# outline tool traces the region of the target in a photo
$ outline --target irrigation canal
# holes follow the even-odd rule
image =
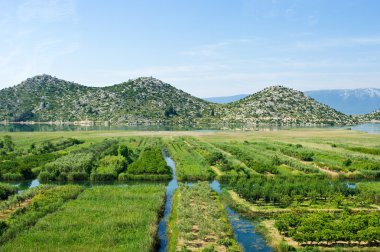
[[[247,252],[255,251],[260,252],[270,252],[274,250],[271,247],[267,245],[262,235],[255,231],[255,222],[252,221],[244,217],[232,209],[230,206],[226,205],[226,211],[236,239],[242,248]],[[174,160],[164,151],[164,157],[167,164],[172,170],[173,178],[168,184],[166,190],[166,198],[163,216],[158,225],[158,238],[159,242],[158,247],[158,252],[163,252],[167,251],[168,244],[167,229],[167,223],[172,209],[173,195],[178,186],[178,182],[176,176],[176,168]],[[24,181],[11,184],[17,185],[20,191],[40,185],[38,178],[34,180]],[[213,180],[210,184],[210,186],[216,193],[221,193],[221,185],[217,180]],[[187,183],[191,186],[194,183]]]

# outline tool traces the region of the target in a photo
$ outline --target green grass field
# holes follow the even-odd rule
[[[39,220],[37,224],[29,230],[21,233],[1,248],[2,251],[151,251],[155,244],[155,237],[159,213],[162,208],[164,196],[164,185],[135,185],[133,186],[98,186],[87,189],[75,200],[70,201],[57,211]]]

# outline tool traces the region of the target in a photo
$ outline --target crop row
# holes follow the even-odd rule
[[[287,213],[279,215],[276,221],[276,226],[280,232],[293,238],[301,244],[305,244],[310,242],[316,244],[323,242],[335,244],[345,242],[366,242],[369,246],[372,243],[378,243],[380,240],[380,212],[366,213],[359,213],[353,214],[348,212],[334,213],[319,212],[317,213],[304,214],[294,213]]]
[[[190,186],[181,184],[175,193],[172,211],[168,226],[169,228],[169,251],[190,251],[194,250],[201,251],[241,251],[233,237],[233,233],[228,221],[224,208],[219,199],[218,195],[210,189],[208,182],[200,182]]]
[[[28,149],[17,148],[17,147],[13,142],[11,137],[5,136],[1,142],[0,140],[0,174],[2,180],[14,180],[31,179],[36,177],[36,170],[38,174],[39,167],[51,162],[67,153],[64,150],[72,146],[82,144],[83,142],[79,140],[71,138],[61,138],[53,140],[47,140],[40,143],[32,143]]]
[[[166,145],[171,156],[176,162],[177,174],[179,180],[209,180],[215,176],[208,163],[202,155],[197,152],[197,148],[191,145],[187,142],[185,138],[176,138],[169,141]]]

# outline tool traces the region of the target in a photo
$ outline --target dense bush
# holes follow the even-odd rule
[[[260,176],[255,176],[250,178],[246,177],[231,177],[228,181],[228,183],[236,192],[247,200],[254,203],[261,200],[268,203],[271,202],[280,204],[287,207],[295,197],[296,198],[301,201],[308,200],[318,201],[319,200],[325,200],[336,195],[350,196],[358,193],[357,189],[351,188],[345,183],[337,181],[331,181],[323,177],[306,175],[308,176],[278,176],[274,177]]]
[[[367,154],[377,155],[380,155],[380,149],[376,148],[357,147],[345,146],[343,147],[348,150],[364,153]]]
[[[64,156],[52,162],[45,165],[44,167],[44,171],[48,172],[56,177],[63,173],[76,172],[82,172],[89,173],[92,167],[92,165],[95,159],[94,155],[93,155],[89,153],[74,153],[76,154],[72,154]]]
[[[0,210],[3,211],[7,209],[11,209],[16,207],[16,206],[20,207],[21,203],[26,200],[31,198],[39,192],[41,190],[37,187],[33,188],[30,188],[26,190],[20,192],[16,194],[9,196],[7,200],[4,200],[0,202]],[[0,229],[0,234],[2,233]]]
[[[358,198],[364,202],[362,203],[369,204],[380,204],[380,182],[361,182],[357,184],[357,187],[359,191],[359,196]]]
[[[253,151],[243,146],[238,146],[231,144],[217,144],[217,148],[218,147],[232,154],[238,158],[238,159],[244,163],[250,168],[254,170],[259,173],[267,173],[278,174],[278,167],[276,163],[277,162],[273,162],[273,157],[268,157],[258,153],[253,153]]]
[[[14,151],[15,147],[15,145],[13,141],[11,136],[7,135],[6,135],[1,139],[0,140],[0,151],[4,151],[6,154],[6,152],[10,152]]]
[[[172,176],[171,174],[135,174],[121,173],[120,175],[119,173],[118,179],[121,181],[131,181],[135,180],[144,181],[162,181],[169,180],[173,177]]]
[[[103,157],[105,151],[112,152],[113,147],[118,142],[115,140],[105,140],[97,144],[93,144],[89,147],[83,148],[73,151],[69,154],[61,157],[52,162],[46,164],[41,170],[39,177],[40,181],[53,180],[71,180],[75,181],[88,179],[89,175],[92,170],[96,160]],[[116,151],[117,153],[117,146]]]
[[[119,173],[123,172],[126,168],[127,162],[124,156],[118,155],[120,156],[106,156],[99,161],[99,167],[96,168],[91,174],[91,180],[98,181],[104,181],[113,180],[117,179]]]
[[[129,174],[171,174],[171,169],[167,166],[162,154],[161,149],[157,146],[153,146],[155,147],[148,147],[144,149],[137,160],[127,167],[127,171],[125,171]]]
[[[17,193],[17,188],[8,184],[0,183],[0,199],[3,200],[7,199],[10,196],[16,193]]]
[[[75,145],[81,144],[84,142],[83,141],[73,138],[63,138],[56,141],[52,141],[48,140],[38,144],[33,143],[30,147],[30,151],[34,154],[41,154],[53,152],[60,150],[62,150]]]
[[[45,141],[39,144],[32,144],[29,151],[19,149],[11,154],[7,154],[0,163],[0,172],[2,180],[13,180],[32,179],[36,177],[36,174],[32,172],[33,169],[39,167],[43,166],[47,163],[51,162],[65,154],[62,152],[56,152],[62,150],[68,147],[82,143],[83,142],[76,139],[69,138],[67,139],[63,138],[55,141]],[[8,140],[5,142],[9,142],[12,140]],[[6,145],[10,145],[9,143]]]
[[[313,161],[313,158],[314,154],[312,151],[304,149],[302,146],[303,145],[294,145],[290,144],[280,149],[282,153],[283,153],[286,155],[297,158],[303,161]]]

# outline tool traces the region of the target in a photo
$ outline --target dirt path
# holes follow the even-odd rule
[[[275,226],[275,220],[265,220],[261,222],[261,225],[266,229],[266,233],[265,235],[270,242],[270,245],[275,248],[279,248],[280,246],[280,242],[283,241],[297,249],[300,248],[300,245],[295,241],[291,238],[283,236],[278,230]]]
[[[15,208],[4,210],[6,211],[0,211],[0,220],[4,220],[10,217],[10,215],[18,209],[25,207],[31,204],[32,200],[33,199],[28,199],[26,200],[19,205],[21,206],[17,205]]]
[[[322,172],[327,174],[330,178],[335,178],[339,177],[339,172],[334,171],[324,168],[319,167],[315,165],[313,165],[317,168]]]
[[[217,176],[222,176],[223,175],[222,170],[221,172],[219,168],[215,166],[211,166],[211,168]]]

